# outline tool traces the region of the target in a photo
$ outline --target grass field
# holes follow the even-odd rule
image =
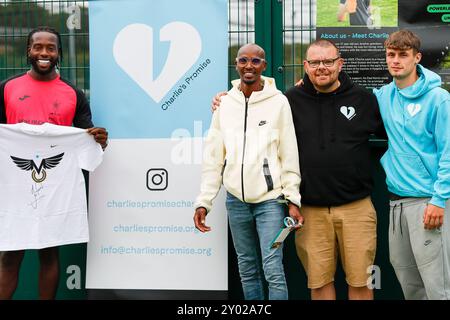
[[[317,0],[317,27],[345,27],[349,26],[348,15],[345,21],[341,22],[337,22],[337,13],[339,5],[339,0]],[[398,0],[372,0],[372,5],[375,9],[375,12],[379,12],[381,19],[380,27],[396,27],[398,23]]]

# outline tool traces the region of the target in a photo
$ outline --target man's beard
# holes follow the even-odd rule
[[[328,76],[330,79],[328,83],[323,84],[323,83],[321,84],[316,80],[314,82],[312,81],[315,87],[319,88],[324,91],[325,91],[332,87],[338,80],[338,78],[337,77],[334,81],[330,78],[332,77],[332,73],[328,72],[329,73],[318,73],[314,74],[314,75],[316,79],[318,78],[321,76]]]
[[[248,80],[242,79],[241,81],[247,85],[251,85],[255,83],[257,80],[257,79],[252,80]]]
[[[41,59],[29,57],[30,64],[32,65],[33,70],[37,73],[41,75],[47,75],[53,72],[55,69],[58,62],[58,59],[52,60],[54,59],[49,59],[50,61],[50,67],[44,70],[40,69],[38,65],[38,60],[40,60]]]

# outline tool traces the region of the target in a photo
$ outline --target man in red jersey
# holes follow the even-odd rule
[[[108,132],[103,128],[93,127],[90,106],[83,92],[59,76],[57,68],[62,58],[61,38],[57,31],[48,27],[40,27],[31,31],[28,36],[27,47],[27,59],[32,68],[25,73],[13,77],[0,84],[0,123],[13,124],[21,122],[37,125],[47,123],[65,126],[73,126],[86,129],[104,149],[107,145]],[[39,274],[39,299],[55,299],[59,276],[59,264],[58,247],[39,248],[40,269]],[[11,299],[17,286],[20,267],[24,256],[24,250],[0,252],[0,299]]]

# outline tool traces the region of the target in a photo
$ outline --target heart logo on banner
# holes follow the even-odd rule
[[[351,120],[356,114],[355,108],[353,107],[341,106],[340,111],[348,120]]]
[[[408,112],[411,116],[412,117],[418,113],[421,109],[421,105],[419,104],[410,103],[407,107],[407,110]]]
[[[170,47],[166,61],[159,76],[154,80],[153,73],[154,68],[153,63],[154,58],[153,49],[153,28],[144,24],[131,24],[122,29],[117,35],[114,41],[113,48],[113,55],[118,65],[158,104],[183,75],[190,69],[200,56],[202,44],[201,38],[198,32],[192,25],[182,22],[176,21],[165,25],[159,32],[159,41],[170,41]]]

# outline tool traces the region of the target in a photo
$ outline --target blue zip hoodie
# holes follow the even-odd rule
[[[394,81],[380,89],[374,91],[379,103],[381,115],[388,135],[388,150],[381,159],[381,163],[386,173],[386,180],[389,191],[401,196],[418,197],[431,197],[430,204],[445,208],[445,201],[450,198],[450,94],[440,87],[441,83],[440,76],[418,64],[417,69],[419,79],[412,85],[402,89],[398,88]]]

